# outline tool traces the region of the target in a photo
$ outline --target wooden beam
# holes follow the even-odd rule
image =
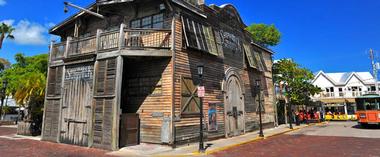
[[[103,53],[98,53],[97,56],[97,58],[95,59],[100,60],[110,58],[114,58],[118,56],[120,56],[120,51],[116,50],[116,51],[107,52]]]
[[[170,57],[172,56],[172,52],[171,54],[170,50],[121,50],[120,52],[122,56],[142,56],[159,57]]]

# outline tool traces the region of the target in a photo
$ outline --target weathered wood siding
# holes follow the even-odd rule
[[[176,39],[175,78],[175,115],[176,119],[175,126],[175,131],[176,143],[181,143],[194,141],[198,140],[199,132],[199,116],[187,116],[181,113],[181,77],[193,78],[194,84],[198,84],[198,78],[196,68],[197,64],[204,63],[204,84],[206,92],[203,104],[205,120],[205,130],[209,139],[216,137],[221,137],[225,136],[225,115],[224,106],[225,108],[224,92],[222,86],[226,78],[225,73],[228,69],[233,68],[235,72],[239,75],[244,94],[244,115],[245,131],[250,131],[258,129],[256,124],[258,123],[257,104],[254,90],[255,80],[261,78],[263,92],[262,96],[265,112],[263,115],[263,122],[269,124],[273,124],[274,120],[273,109],[273,84],[272,80],[271,67],[272,62],[271,53],[263,50],[260,51],[261,59],[258,63],[265,62],[265,69],[254,69],[248,65],[243,44],[248,42],[248,46],[254,46],[249,44],[251,42],[244,29],[244,25],[235,9],[231,5],[224,8],[213,7],[213,8],[203,7],[208,19],[203,20],[195,15],[190,16],[199,22],[211,25],[214,32],[216,45],[218,52],[218,56],[205,52],[194,50],[186,46],[186,41],[183,32],[187,32],[183,28],[188,22],[183,24],[181,20],[188,17],[176,20]],[[207,132],[208,116],[208,104],[214,102],[224,104],[217,107],[217,118],[218,130],[213,132]],[[190,13],[183,11],[186,16]],[[188,42],[195,43],[188,38]]]
[[[215,56],[206,53],[202,54],[201,52],[188,49],[183,49],[182,38],[183,40],[182,31],[182,22],[180,18],[177,18],[175,23],[176,25],[176,58],[175,63],[176,71],[174,81],[175,79],[175,115],[177,120],[175,123],[175,128],[176,142],[181,143],[193,141],[198,140],[199,134],[199,115],[188,116],[181,114],[181,77],[191,78],[196,86],[198,84],[197,65],[198,64],[203,62],[205,67],[204,72],[203,84],[206,86],[206,96],[203,101],[204,107],[205,119],[207,119],[208,105],[210,103],[223,103],[223,97],[221,89],[221,85],[224,76],[223,61]],[[208,134],[209,137],[224,136],[224,113],[223,106],[220,106],[217,108],[218,112],[217,116],[218,120],[218,132],[213,132]],[[207,124],[205,128],[207,130]]]
[[[171,100],[172,86],[171,88],[172,81],[171,76],[172,73],[171,58],[149,58],[129,59],[127,57],[124,66],[124,71],[122,95],[122,101],[121,106],[123,113],[138,113],[140,120],[140,138],[141,142],[154,143],[161,143],[161,130],[163,118],[171,116]]]

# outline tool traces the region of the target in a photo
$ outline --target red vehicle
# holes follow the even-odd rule
[[[380,96],[376,94],[368,94],[356,98],[357,111],[356,114],[358,118],[358,123],[363,126],[370,125],[380,125],[380,106],[379,108],[380,100]]]

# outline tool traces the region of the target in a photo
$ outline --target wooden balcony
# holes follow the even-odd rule
[[[53,61],[68,58],[78,57],[87,55],[92,54],[105,54],[105,53],[118,51],[120,52],[128,50],[129,52],[134,50],[134,53],[143,53],[145,54],[159,50],[166,50],[168,54],[171,47],[171,43],[172,30],[168,29],[127,29],[121,28],[120,31],[110,31],[104,32],[98,31],[98,35],[82,38],[68,38],[68,41],[62,42],[63,43],[52,44],[51,49],[51,60]]]

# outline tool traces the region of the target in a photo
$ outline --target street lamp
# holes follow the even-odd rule
[[[2,113],[3,109],[4,101],[6,95],[6,91],[7,85],[8,83],[6,79],[4,79],[2,83],[2,88],[1,92],[2,96],[1,100],[0,113],[0,119],[2,119]]]
[[[201,152],[201,153],[205,151],[204,147],[203,134],[203,97],[198,95],[200,99],[200,131],[199,148],[199,152]],[[197,70],[199,78],[199,87],[202,87],[203,85],[203,81],[202,83],[203,79],[204,71],[204,66],[203,64],[199,64],[198,66],[197,64]]]
[[[257,79],[259,80],[256,80],[256,93],[258,97],[259,111],[259,120],[260,126],[259,137],[264,137],[263,131],[262,120],[262,110],[261,95],[261,87],[260,89],[261,85],[260,87],[261,83],[261,80]]]

